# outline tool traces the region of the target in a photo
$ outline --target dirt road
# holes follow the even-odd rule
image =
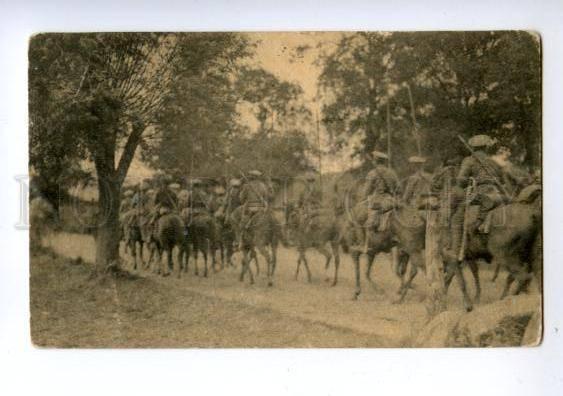
[[[232,326],[234,320],[253,328],[278,320],[285,325],[256,333],[253,341],[247,339],[243,342],[230,332],[211,342],[201,340],[200,346],[348,346],[407,346],[427,320],[424,304],[425,288],[424,275],[420,274],[405,302],[401,305],[393,304],[399,282],[390,269],[389,257],[383,255],[377,258],[372,275],[381,289],[377,291],[364,281],[362,295],[358,301],[353,300],[353,267],[349,257],[343,255],[339,284],[332,288],[325,280],[324,259],[315,253],[309,252],[313,281],[311,285],[307,283],[303,271],[299,280],[294,279],[296,254],[293,250],[282,248],[279,253],[274,287],[267,287],[262,259],[262,271],[255,285],[238,282],[239,267],[210,274],[208,278],[194,276],[192,266],[189,273],[177,280],[174,276],[163,278],[144,271],[139,275],[153,281],[163,289],[170,298],[174,313],[181,322],[189,323],[194,321],[185,311],[186,304],[197,304],[199,314],[209,319],[208,323],[203,319],[200,328],[178,327],[174,336],[177,346],[187,346],[181,339],[197,339],[199,335],[209,333],[212,329]],[[47,239],[46,244],[59,254],[71,258],[81,257],[85,261],[94,261],[94,240],[88,236],[76,234],[56,234]],[[504,275],[494,284],[489,281],[493,273],[488,267],[481,271],[483,289],[482,304],[495,300],[499,296]],[[461,294],[454,284],[449,293],[449,309],[461,309]],[[466,272],[471,294],[473,282],[470,273]],[[137,328],[138,333],[147,332],[142,327]],[[150,346],[150,334],[143,338],[149,340],[146,346]],[[152,346],[162,346],[160,342],[153,342]]]

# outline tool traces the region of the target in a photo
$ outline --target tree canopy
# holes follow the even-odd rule
[[[360,32],[344,36],[333,51],[323,56],[320,86],[326,102],[323,111],[323,118],[336,146],[342,145],[350,136],[361,136],[361,144],[354,155],[362,155],[376,148],[385,151],[387,147],[387,122],[391,124],[392,137],[391,144],[392,150],[403,158],[417,153],[417,138],[423,154],[440,159],[457,154],[467,154],[455,135],[467,137],[478,133],[485,133],[495,137],[520,157],[526,165],[538,165],[540,160],[541,128],[541,62],[539,41],[535,35],[525,32],[416,32],[374,33]]]

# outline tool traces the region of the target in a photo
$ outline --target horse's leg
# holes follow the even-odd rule
[[[407,268],[409,264],[410,257],[405,251],[400,251],[398,255],[397,265],[395,266],[394,271],[396,275],[400,280],[400,287],[397,294],[401,294],[404,287],[406,283],[405,276]],[[412,272],[412,267],[411,270]]]
[[[199,245],[197,241],[195,240],[194,239],[192,249],[193,247],[194,261],[194,274],[195,276],[199,276],[199,267],[198,262],[199,250]]]
[[[251,261],[250,257],[251,253],[254,249],[255,248],[244,248],[242,249],[243,253],[243,262],[241,275],[239,281],[243,281],[245,272],[248,272],[250,280],[250,284],[254,284],[254,276],[250,267],[250,261]]]
[[[241,259],[241,272],[239,277],[239,281],[242,282],[244,281],[244,277],[247,271],[248,267],[248,259],[249,261],[248,253],[246,249],[241,249],[242,256]]]
[[[477,260],[468,260],[468,265],[471,271],[474,278],[476,292],[474,300],[475,305],[480,303],[481,292],[481,288],[480,281],[478,264]]]
[[[130,240],[129,243],[131,243],[130,250],[133,260],[133,270],[137,271],[137,261],[136,246],[136,242]]]
[[[445,278],[444,280],[445,284],[445,288],[446,296],[449,289],[452,280],[455,275],[455,271],[453,269],[455,264],[444,262],[445,268]]]
[[[260,272],[260,270],[257,252],[256,252],[255,248],[251,248],[250,253],[250,258],[253,262],[254,261],[256,268],[256,276],[259,276]],[[250,266],[250,261],[249,264]]]
[[[272,263],[271,276],[273,279],[277,265],[277,244],[273,244],[271,247]]]
[[[326,275],[325,281],[328,282],[330,281],[330,277],[328,274],[328,270],[330,266],[330,263],[332,259],[332,255],[330,251],[328,250],[326,246],[322,245],[318,245],[320,246],[315,246],[315,250],[317,250],[320,254],[324,256],[325,260],[325,277]]]
[[[410,255],[410,271],[408,277],[404,283],[400,292],[400,296],[397,303],[402,303],[404,300],[408,292],[411,287],[412,283],[416,276],[418,272],[418,268],[422,266],[422,257],[420,253]]]
[[[454,266],[455,275],[458,281],[459,286],[462,292],[463,298],[464,309],[468,312],[472,311],[473,307],[472,303],[467,291],[466,284],[463,274],[461,266],[462,263],[457,262]]]
[[[258,245],[258,250],[262,256],[266,259],[267,265],[267,272],[268,286],[272,286],[273,284],[271,277],[272,271],[272,267],[271,256],[266,246],[264,245],[260,245],[259,247]]]
[[[218,265],[216,256],[217,254],[217,245],[215,241],[210,238],[208,241],[209,251],[210,256],[211,254],[212,268],[215,273],[219,271],[218,267],[217,269],[217,265]]]
[[[375,256],[376,255],[371,252],[370,251],[367,255],[367,263],[365,276],[369,283],[373,285],[375,289],[375,282],[372,280],[371,275],[373,265],[375,257]]]
[[[530,284],[532,279],[532,275],[531,274],[527,274],[523,279],[518,279],[517,287],[514,293],[514,295],[518,295],[523,292],[526,293],[528,292],[529,284]]]
[[[376,254],[371,251],[369,251],[367,255],[367,260],[366,277],[369,282],[377,293],[383,293],[383,290],[379,288],[376,282],[372,279],[371,274],[376,255]]]
[[[355,288],[354,299],[358,299],[361,293],[361,288],[360,267],[360,256],[359,252],[353,252],[352,254],[352,258],[354,262],[355,278],[356,287]]]
[[[500,270],[501,264],[500,266],[500,261],[497,261],[494,269],[494,273],[492,278],[491,279],[492,282],[495,282],[498,277]]]
[[[202,248],[201,251],[204,261],[204,273],[203,277],[208,277],[208,249],[209,247],[207,243],[204,243],[205,248]]]
[[[177,277],[178,279],[181,278],[181,274],[183,265],[183,254],[184,254],[182,245],[180,244],[178,245],[177,262],[177,266],[178,264],[177,271]]]
[[[332,243],[331,241],[331,246],[332,254],[334,258],[334,277],[331,286],[336,286],[338,279],[338,273],[340,262],[339,247],[337,242],[333,241]]]
[[[510,271],[506,279],[505,286],[504,288],[500,299],[502,300],[503,299],[507,296],[511,286],[515,279],[513,274]]]
[[[298,280],[298,278],[300,270],[303,254],[303,252],[300,248],[298,251],[298,256],[296,269],[295,276],[295,280]]]
[[[144,266],[144,243],[142,239],[140,239],[139,244],[139,250],[140,248],[139,256],[141,263],[141,268],[145,267]]]
[[[307,279],[308,283],[312,283],[312,275],[308,264],[308,260],[307,260],[305,251],[304,250],[303,257],[303,263],[305,268],[307,272]]]

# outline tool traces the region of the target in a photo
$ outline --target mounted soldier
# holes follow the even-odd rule
[[[485,135],[477,135],[468,140],[469,145],[473,149],[472,154],[463,159],[457,179],[457,184],[462,188],[466,189],[474,187],[474,196],[470,203],[479,206],[476,227],[480,232],[485,232],[484,223],[488,213],[497,206],[501,204],[506,197],[502,183],[505,175],[498,163],[492,160],[491,155],[495,152],[494,147],[496,141]]]
[[[170,188],[169,184],[169,180],[166,176],[162,175],[157,178],[158,182],[158,188],[155,194],[154,201],[154,208],[148,224],[154,225],[159,218],[163,215],[171,212],[178,209],[178,199],[176,193]]]
[[[210,198],[207,192],[204,184],[201,179],[196,178],[191,181],[191,190],[189,194],[188,202],[188,206],[189,216],[191,218],[196,215],[208,213],[208,207],[210,202]]]
[[[424,209],[426,201],[425,198],[429,196],[431,189],[432,179],[432,175],[429,171],[429,163],[426,158],[419,156],[411,156],[408,161],[414,169],[414,173],[407,179],[403,195],[403,202],[407,205],[422,209]]]
[[[394,206],[395,196],[399,191],[399,180],[397,175],[394,170],[386,166],[388,156],[384,153],[377,151],[373,151],[372,156],[375,163],[375,167],[367,175],[362,193],[362,198],[367,202],[368,216],[364,226],[364,235],[363,252],[367,253],[368,249],[369,235],[370,232],[376,232],[384,229],[383,214],[391,210]]]
[[[229,181],[229,186],[226,194],[225,203],[225,208],[224,210],[225,214],[225,218],[229,218],[232,212],[241,205],[240,195],[242,183],[240,179],[234,178]]]
[[[305,176],[305,184],[304,188],[299,195],[297,202],[297,206],[300,213],[301,220],[301,224],[306,231],[310,231],[315,227],[316,219],[317,221],[322,204],[322,192],[316,176],[315,174],[310,173]]]
[[[257,170],[253,170],[248,173],[248,179],[241,189],[240,196],[241,204],[243,205],[245,213],[251,215],[265,210],[269,205],[273,195],[270,187],[263,178],[263,173]]]

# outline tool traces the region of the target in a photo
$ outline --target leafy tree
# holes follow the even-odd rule
[[[147,143],[146,158],[155,167],[180,176],[217,177],[243,177],[248,170],[257,168],[272,176],[282,177],[299,172],[309,165],[306,159],[309,148],[304,129],[310,124],[311,114],[303,102],[301,86],[281,80],[263,69],[249,67],[247,60],[253,53],[253,49],[246,36],[239,34],[215,33],[203,35],[209,40],[213,40],[214,61],[202,67],[184,67],[177,70],[178,79],[164,107],[158,129],[154,134],[154,140]],[[185,65],[191,55],[187,51],[185,60],[180,61],[177,65]],[[202,51],[210,48],[209,44],[201,41]],[[258,125],[255,130],[248,123]]]
[[[440,159],[453,155],[467,153],[457,138],[458,134],[466,138],[476,133],[487,133],[497,138],[521,156],[526,165],[539,165],[541,130],[541,66],[539,44],[535,36],[525,32],[419,32],[415,33],[358,33],[344,37],[334,52],[325,55],[321,61],[324,68],[319,82],[328,102],[323,109],[325,124],[335,137],[335,145],[342,144],[349,135],[360,135],[364,140],[356,155],[364,154],[374,148],[387,149],[387,121],[392,122],[392,150],[408,156],[417,153],[417,137],[421,143],[422,153]]]
[[[48,157],[38,159],[40,152],[54,157],[61,151],[67,152],[63,160],[71,162],[78,158],[86,158],[94,162],[98,182],[100,223],[97,231],[96,246],[96,266],[98,271],[118,262],[120,190],[136,150],[145,131],[157,121],[157,116],[174,76],[170,66],[176,53],[174,36],[165,34],[98,33],[94,34],[45,34],[36,36],[31,40],[29,54],[30,64],[29,83],[30,87],[31,149],[31,164],[47,175],[53,163]],[[49,102],[42,105],[36,102],[46,97]],[[48,148],[54,142],[55,151]],[[57,184],[58,180],[51,180],[51,184]]]

